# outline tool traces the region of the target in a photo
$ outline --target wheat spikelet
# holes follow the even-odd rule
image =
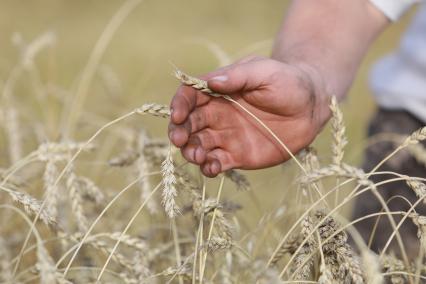
[[[216,199],[210,198],[204,200],[200,199],[195,199],[192,205],[194,216],[198,217],[196,216],[206,215],[213,212],[214,210],[219,208],[219,205]]]
[[[312,147],[308,147],[299,153],[299,155],[302,163],[307,173],[311,173],[312,172],[320,169],[320,163],[317,155],[317,151]],[[312,188],[313,183],[307,184],[301,183],[299,184],[304,195],[306,196],[309,189]],[[318,182],[317,186],[320,191],[322,191],[322,184]]]
[[[335,221],[333,217],[329,216],[326,219],[325,216],[327,215],[324,210],[319,210],[315,212],[315,215],[317,222],[321,222],[320,226],[318,227],[318,231],[321,239],[323,243],[322,245],[322,249],[325,254],[332,254],[336,249],[336,247],[341,247],[346,245],[348,239],[347,235],[344,231],[340,230],[339,224]],[[336,233],[339,229],[339,231],[336,235]],[[332,235],[333,237],[329,239]],[[328,239],[328,241],[324,241]]]
[[[387,273],[398,272],[407,270],[404,265],[402,261],[398,259],[393,255],[384,255],[384,256],[381,260],[381,265]],[[407,278],[405,275],[399,274],[393,274],[390,276],[390,280],[392,284],[403,284],[407,282]]]
[[[320,164],[317,153],[316,149],[312,147],[307,147],[299,153],[300,158],[307,172],[311,172],[312,171],[317,170],[320,168]]]
[[[295,276],[295,280],[309,280],[311,277],[312,271],[314,264],[314,259],[310,256],[314,251],[313,249],[317,244],[314,238],[310,236],[307,241],[299,250],[296,255],[294,259],[294,263],[292,264],[294,268],[299,269]],[[312,220],[311,216],[307,215],[303,220],[301,224],[302,228],[301,231],[301,235],[306,239],[313,230],[314,226],[313,220]]]
[[[374,184],[369,180],[367,176],[362,169],[360,169],[343,163],[340,165],[331,165],[311,172],[306,174],[306,176],[302,177],[300,181],[303,184],[309,184],[322,178],[332,176],[337,176],[356,179],[359,184],[365,186],[370,186],[374,188]]]
[[[407,185],[414,191],[416,195],[419,199],[423,199],[423,203],[426,204],[426,185],[422,182],[413,179],[409,179],[408,181],[407,179]]]
[[[39,219],[43,221],[47,225],[54,227],[56,227],[56,220],[50,213],[46,208],[41,209],[41,202],[28,194],[9,189],[1,188],[9,194],[14,201],[22,205],[27,213],[31,215],[37,215],[38,211],[40,214]]]
[[[232,233],[233,229],[230,223],[225,217],[223,212],[219,209],[221,208],[217,208],[214,210],[215,214],[215,226],[216,234],[222,238],[227,240],[231,242],[233,238]]]
[[[74,171],[72,165],[67,174],[66,185],[71,201],[71,205],[74,216],[75,214],[77,227],[80,232],[86,232],[88,228],[89,223],[84,213],[82,196],[81,192],[81,188],[79,186],[78,179]]]
[[[348,244],[343,246],[337,247],[335,253],[336,253],[337,261],[340,266],[340,274],[342,278],[350,283],[359,284],[364,284],[363,273],[358,258],[354,254],[352,250]]]
[[[333,254],[324,254],[324,266],[326,267],[327,271],[326,273],[330,273],[331,275],[331,279],[333,279],[336,283],[343,282],[344,280],[345,275],[341,275],[341,272],[340,265],[338,262],[337,257],[335,253],[331,253]],[[329,275],[326,276],[323,277],[323,280],[329,279]]]
[[[403,143],[402,146],[407,146],[411,144],[416,144],[426,139],[426,127],[422,127],[413,133],[408,137],[406,139]]]
[[[228,96],[214,93],[213,91],[208,88],[208,85],[206,81],[197,78],[186,74],[180,70],[176,69],[174,73],[175,76],[182,84],[193,87],[195,89],[199,90],[204,93],[214,97],[220,97],[229,98]]]
[[[214,236],[208,241],[207,246],[208,250],[211,252],[218,251],[216,250],[221,250],[230,249],[232,245],[232,241],[228,239],[219,237],[218,236]]]
[[[318,279],[318,284],[336,284],[338,283],[334,276],[332,272],[329,268],[325,263],[321,263],[320,268],[320,276]]]
[[[117,156],[110,159],[108,162],[109,165],[115,167],[127,167],[133,165],[138,159],[140,155],[140,153],[134,150],[128,150],[121,153]]]
[[[166,118],[169,118],[170,116],[170,110],[168,106],[154,103],[148,103],[141,106],[141,107],[136,109],[135,112],[142,115],[145,114],[149,114],[155,116]]]
[[[112,256],[112,259],[118,264],[131,271],[133,270],[134,264],[132,261],[129,261],[128,257],[125,256],[117,251],[116,250]],[[99,250],[102,252],[107,256],[111,254],[112,250],[111,246],[106,243],[106,242],[96,239],[92,239],[88,244],[89,244],[94,248]]]
[[[129,235],[125,234],[120,238],[121,232],[116,232],[109,234],[106,236],[112,240],[116,241],[120,239],[120,242],[128,246],[136,249],[141,251],[142,252],[146,251],[148,249],[148,245],[142,239],[133,237]]]
[[[216,214],[216,220],[215,224],[218,231],[219,235],[226,239],[231,241],[232,239],[232,227],[231,225],[225,217],[224,213],[218,208],[215,210]]]
[[[209,89],[206,81],[190,76],[181,71],[182,70],[175,69],[175,70],[174,74],[176,78],[184,84],[192,87],[205,93],[212,94],[213,92]]]
[[[426,216],[422,216],[416,213],[411,213],[409,216],[412,220],[414,224],[418,227],[418,231],[417,235],[420,240],[421,248],[422,250],[423,248],[425,255],[426,253]]]
[[[124,234],[121,240],[121,232],[110,233],[102,234],[102,236],[111,240],[115,242],[120,239],[121,241],[119,242],[128,246],[128,247],[136,249],[138,253],[146,253],[149,251],[146,243],[140,239]],[[99,250],[105,254],[105,255],[109,255],[113,248],[106,242],[94,237],[86,239],[86,243],[94,248]],[[124,255],[116,251],[113,256],[114,261],[129,270],[133,270],[134,263],[130,260]],[[81,233],[76,233],[68,236],[69,238],[76,242],[80,242],[82,238],[83,234]],[[62,234],[66,234],[62,232]]]
[[[71,153],[80,150],[78,149],[82,149],[85,151],[91,151],[96,147],[92,144],[86,145],[86,143],[68,142],[63,142],[57,143],[49,142],[41,144],[36,151],[38,159],[46,162],[50,160],[59,161],[63,160],[64,161],[68,159]]]
[[[313,232],[314,225],[314,221],[312,217],[309,215],[308,215],[302,220],[301,227],[302,225],[301,234],[306,240],[307,237],[307,243],[310,247],[311,246],[315,247],[317,244],[316,240],[312,237],[312,234],[310,237],[311,232]]]
[[[43,177],[46,203],[46,207],[52,217],[56,219],[58,216],[58,205],[59,193],[59,189],[56,183],[56,181],[58,174],[58,170],[55,163],[54,159],[49,159],[46,164],[44,173]]]
[[[295,276],[295,280],[310,280],[311,278],[312,270],[314,266],[314,261],[312,257],[311,258],[310,256],[313,252],[312,248],[308,245],[304,245],[299,251],[294,259],[293,267],[299,268],[299,269]],[[306,261],[308,257],[310,257],[310,258],[306,263]]]
[[[152,274],[148,267],[148,264],[144,254],[142,252],[138,251],[135,255],[134,260],[134,266],[133,270],[135,274],[137,281],[136,283],[148,283],[148,280]],[[153,280],[152,278],[151,281]]]
[[[289,253],[290,254],[294,254],[298,247],[300,246],[301,242],[299,237],[294,237],[289,238],[289,240],[283,244],[275,255],[271,262],[271,265],[274,265],[283,258],[285,254]]]
[[[346,129],[344,125],[343,115],[340,109],[339,110],[337,99],[333,96],[331,99],[330,109],[332,112],[331,124],[332,130],[332,135],[333,139],[332,148],[333,155],[332,160],[333,164],[340,165],[342,161],[344,153],[344,148],[347,143],[347,139],[345,133]]]
[[[175,186],[176,182],[176,178],[174,174],[175,169],[172,158],[171,151],[169,153],[165,160],[163,161],[162,166],[163,184],[162,203],[166,213],[169,218],[175,218],[179,213],[179,209],[176,203],[175,199],[177,196],[177,191]]]
[[[224,175],[233,182],[234,182],[237,187],[238,190],[242,190],[245,191],[250,189],[250,184],[246,176],[245,176],[238,171],[233,169],[225,171]]]
[[[194,202],[198,200],[201,200],[202,198],[200,191],[201,189],[201,185],[188,173],[181,168],[176,168],[175,171],[175,175],[177,179],[177,185],[179,189],[183,189],[188,190],[191,195]]]
[[[102,190],[90,179],[86,177],[79,176],[77,179],[79,186],[84,194],[83,197],[92,201],[96,204],[99,205],[103,204],[105,200],[105,196]]]
[[[333,269],[330,270],[334,277],[346,281],[349,279],[350,283],[364,283],[362,270],[358,258],[347,243],[348,237],[344,231],[340,231],[336,235],[336,231],[339,230],[339,224],[330,216],[324,219],[325,216],[327,215],[324,210],[317,210],[315,213],[316,222],[322,222],[318,228],[319,235],[322,242],[323,243],[322,248],[324,254],[328,259],[327,263],[335,263],[339,266],[337,274]],[[335,236],[329,239],[333,235]]]

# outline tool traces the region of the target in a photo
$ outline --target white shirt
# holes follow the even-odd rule
[[[385,57],[374,66],[370,75],[370,84],[376,100],[379,106],[389,109],[401,109],[406,110],[414,115],[421,120],[426,123],[426,2],[423,2],[411,25],[403,37],[399,49],[392,54]],[[375,5],[391,20],[395,21],[408,9],[415,3],[420,2],[413,0],[369,0]]]

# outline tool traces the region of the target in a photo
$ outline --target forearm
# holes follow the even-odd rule
[[[294,0],[282,25],[276,39],[272,57],[277,60],[293,64],[297,64],[313,71],[315,77],[320,77],[326,93],[334,95],[340,98],[344,97],[368,48],[373,41],[389,23],[386,17],[367,0]]]

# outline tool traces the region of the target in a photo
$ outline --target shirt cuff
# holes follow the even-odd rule
[[[410,7],[416,3],[420,2],[420,0],[370,0],[370,2],[374,5],[380,10],[392,21],[397,21]]]

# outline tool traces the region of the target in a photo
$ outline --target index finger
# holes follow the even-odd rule
[[[211,97],[189,86],[181,85],[178,89],[175,95],[172,100],[171,105],[171,122],[175,124],[182,124],[187,119],[189,115],[195,108],[195,107],[203,105],[209,101]]]

